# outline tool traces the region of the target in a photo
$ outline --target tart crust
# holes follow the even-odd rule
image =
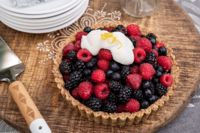
[[[68,37],[67,36],[66,42],[65,44],[61,44],[60,48],[57,49],[56,54],[56,58],[54,59],[53,72],[57,86],[60,91],[62,95],[67,101],[70,104],[76,109],[80,112],[81,115],[86,117],[90,120],[106,125],[118,126],[122,126],[141,123],[140,122],[143,120],[148,119],[151,113],[156,111],[164,105],[169,99],[173,94],[173,91],[176,87],[178,80],[179,73],[179,69],[175,60],[175,56],[173,54],[173,50],[168,46],[166,46],[168,50],[168,56],[172,59],[173,63],[173,66],[171,70],[171,74],[172,74],[174,78],[174,82],[172,86],[168,88],[168,90],[167,94],[163,96],[154,103],[151,105],[146,109],[142,109],[137,112],[133,113],[124,112],[120,113],[109,113],[100,111],[96,112],[87,107],[72,97],[70,93],[64,88],[64,83],[62,75],[59,70],[59,66],[61,62],[62,58],[62,50],[66,44],[75,40],[75,34],[79,31],[83,30],[84,29],[79,29],[81,30],[78,30]],[[126,22],[117,22],[113,23],[107,23],[97,24],[91,27],[93,28],[106,27],[114,27],[118,25],[119,24],[121,24],[125,26],[129,23]]]

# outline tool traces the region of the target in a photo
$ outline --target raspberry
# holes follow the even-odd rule
[[[134,24],[131,24],[127,26],[127,31],[129,36],[133,36],[131,35],[136,36],[140,36],[141,34],[141,32],[139,26]]]
[[[169,74],[165,74],[160,77],[160,82],[163,86],[168,87],[172,85],[173,83],[173,76]]]
[[[79,40],[75,42],[74,46],[76,51],[80,50],[81,48],[81,41]]]
[[[87,35],[88,33],[81,31],[79,33],[78,31],[75,37],[77,41],[82,39],[83,34],[84,35]]]
[[[73,43],[70,43],[66,45],[63,49],[63,57],[67,57],[65,56],[70,52],[68,51],[76,50],[76,49]]]
[[[142,48],[147,52],[151,52],[152,46],[151,42],[146,38],[141,38],[141,39],[137,41],[136,47],[138,47]]]
[[[164,46],[166,45],[162,42],[157,42],[156,44],[156,48],[159,49],[159,48]]]
[[[87,81],[83,82],[81,82],[78,87],[78,93],[80,97],[84,100],[86,100],[90,98],[92,94],[93,90],[93,87],[91,83]]]
[[[105,30],[109,32],[111,32],[113,29],[113,27],[105,27]]]
[[[86,49],[80,49],[77,54],[77,58],[80,60],[84,62],[89,62],[92,58],[92,54]]]
[[[130,113],[137,112],[140,108],[140,103],[135,99],[131,99],[126,103],[125,108],[127,112],[132,112]]]
[[[100,59],[104,59],[109,61],[112,60],[112,55],[110,51],[106,49],[101,49],[98,54],[98,58]]]
[[[139,73],[139,67],[138,66],[134,66],[132,67],[131,68],[130,74],[131,72],[131,74],[138,73]]]
[[[96,97],[102,100],[107,98],[109,95],[110,91],[107,84],[103,83],[99,84],[97,84],[94,88],[94,93]]]
[[[91,97],[91,98],[86,101],[85,100],[85,105],[92,109],[92,110],[96,111],[100,111],[102,105],[102,101],[99,99],[95,97]]]
[[[117,108],[117,112],[120,113],[126,111],[125,109],[125,105],[123,103],[121,106],[120,104]]]
[[[155,54],[156,57],[158,57],[158,51],[154,49],[152,49],[151,52]]]
[[[141,38],[141,36],[131,36],[130,38],[134,39],[135,41],[136,39],[136,42],[140,40]],[[136,45],[135,43],[134,47]]]
[[[104,71],[107,71],[109,68],[109,62],[107,60],[102,59],[98,60],[97,65],[97,66]]]
[[[128,86],[129,86],[134,90],[135,90],[139,89],[142,82],[142,76],[138,74],[129,74],[126,79],[126,82]]]
[[[133,49],[134,55],[134,61],[137,63],[141,63],[146,57],[146,51],[145,53],[144,49],[138,47],[138,48]]]
[[[103,70],[97,69],[98,70],[94,70],[92,73],[91,78],[94,82],[101,83],[105,81],[106,77],[106,76]]]
[[[165,70],[167,71],[171,69],[172,65],[172,61],[169,57],[165,56],[159,56],[157,60],[158,64]]]
[[[71,94],[74,98],[78,98],[79,97],[78,90],[80,88],[77,87],[73,89],[71,93]]]
[[[156,72],[152,65],[148,63],[144,63],[142,64],[141,64],[139,68],[140,74],[141,74],[143,79],[146,80],[150,80],[154,77],[153,76]]]

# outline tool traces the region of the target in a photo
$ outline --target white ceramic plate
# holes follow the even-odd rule
[[[50,13],[44,14],[35,14],[37,15],[24,14],[13,12],[5,9],[0,6],[0,12],[4,12],[2,13],[7,14],[14,17],[25,18],[39,18],[37,19],[41,18],[45,18],[50,17],[61,14],[64,12],[66,12],[72,10],[74,10],[72,9],[79,5],[82,0],[77,0],[68,8],[64,8],[60,10]]]
[[[82,3],[87,3],[87,0],[83,0],[79,5],[72,10],[71,9],[68,13],[68,11],[62,14],[51,17],[46,18],[34,19],[30,19],[30,18],[28,19],[22,18],[11,16],[7,14],[0,10],[1,14],[0,16],[5,17],[3,18],[7,18],[12,21],[19,22],[23,22],[28,24],[28,23],[32,25],[32,24],[41,23],[39,24],[44,23],[53,22],[54,20],[54,22],[63,18],[67,18],[68,16],[72,15],[80,9],[83,5]]]
[[[42,3],[37,5],[23,8],[17,8],[13,6],[11,0],[0,0],[0,7],[1,7],[12,12],[24,14],[29,14],[31,15],[36,14],[34,15],[41,14],[45,14],[55,12],[59,10],[61,10],[65,8],[69,8],[72,4],[76,2],[76,0],[54,0],[47,2]]]
[[[58,26],[46,29],[38,29],[36,30],[26,29],[14,26],[13,24],[9,23],[5,22],[7,21],[2,20],[3,23],[7,25],[7,26],[12,28],[16,30],[28,33],[46,33],[62,29],[70,25],[79,19],[84,13],[87,8],[88,7],[86,6],[83,11],[83,12],[80,13],[80,14],[70,21]],[[87,1],[87,6],[89,3],[89,0],[85,0]]]
[[[86,8],[87,4],[86,2],[82,3],[81,3],[82,5],[80,9],[75,12],[73,13],[75,14],[65,17],[63,17],[63,18],[59,20],[59,19],[56,21],[52,21],[53,23],[48,24],[50,23],[37,23],[37,25],[36,25],[33,23],[24,23],[16,21],[11,20],[13,19],[8,19],[8,17],[4,17],[4,16],[1,17],[2,21],[4,21],[9,24],[11,24],[16,27],[27,29],[35,30],[36,29],[45,29],[58,26],[59,25],[61,25],[70,21],[76,17],[77,16],[84,11],[85,11],[85,6]],[[41,25],[42,24],[44,25]]]

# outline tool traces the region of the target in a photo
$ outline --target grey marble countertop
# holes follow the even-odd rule
[[[158,133],[200,133],[200,85],[198,89],[198,90],[195,94],[191,100],[191,103],[188,104],[187,108],[174,120],[169,124],[161,129]],[[200,34],[200,0],[176,0],[181,7],[185,10],[192,19],[196,28],[197,28]],[[4,121],[0,120],[0,133],[20,133],[13,128],[7,125]]]

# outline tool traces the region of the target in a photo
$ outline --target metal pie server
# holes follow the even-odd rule
[[[16,77],[22,73],[24,71],[25,67],[24,65],[18,57],[13,53],[4,40],[0,37],[0,81],[2,81],[10,83],[9,87],[9,91],[11,94],[19,109],[26,121],[29,126],[31,132],[34,133],[51,133],[51,131],[49,127],[44,119],[40,113],[38,109],[29,95],[24,86],[20,81],[16,81]]]

